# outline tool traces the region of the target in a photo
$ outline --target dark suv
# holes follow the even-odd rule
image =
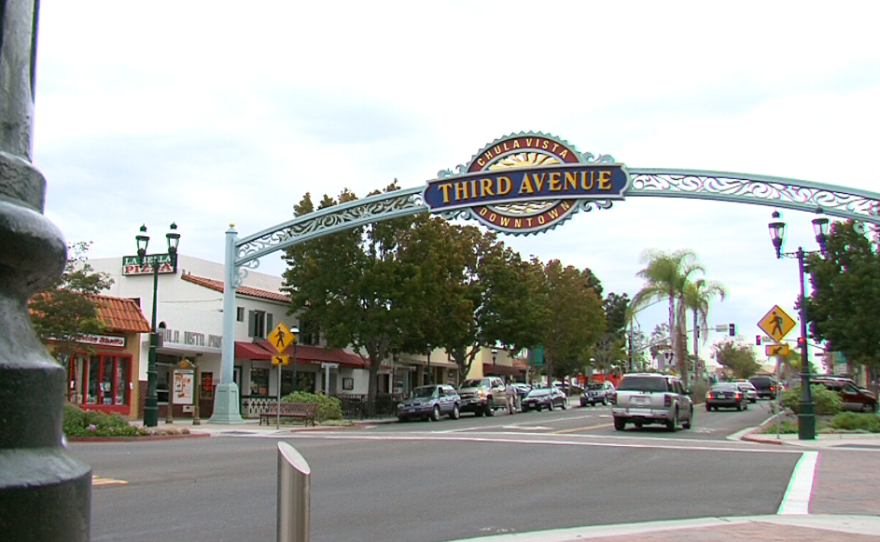
[[[779,389],[779,385],[775,378],[768,376],[752,376],[749,380],[756,390],[757,398],[767,398],[771,399],[775,398]]]

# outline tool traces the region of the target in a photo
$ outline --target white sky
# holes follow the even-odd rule
[[[880,191],[870,164],[876,155],[880,109],[880,38],[876,32],[877,10],[870,2],[807,3],[803,2],[302,2],[160,1],[144,2],[44,0],[41,4],[36,105],[34,161],[48,179],[46,214],[71,241],[93,241],[92,258],[134,254],[137,229],[144,222],[160,245],[171,221],[179,223],[182,253],[222,263],[225,231],[232,221],[242,237],[292,218],[292,207],[309,191],[314,201],[349,188],[362,197],[398,178],[403,188],[423,185],[440,170],[466,163],[485,143],[517,131],[541,131],[565,139],[583,152],[606,153],[632,167],[666,167],[759,173]],[[708,270],[707,277],[727,285],[729,296],[712,307],[711,324],[735,322],[741,335],[753,342],[759,319],[776,303],[793,315],[798,286],[796,260],[777,261],[767,231],[771,207],[633,197],[606,211],[583,213],[550,233],[504,239],[519,252],[594,270],[608,292],[633,294],[641,288],[639,255],[647,248],[696,250]],[[787,211],[788,248],[815,249],[809,214]],[[667,316],[662,304],[639,318],[647,334]],[[260,271],[280,275],[283,265],[274,255],[263,260]]]

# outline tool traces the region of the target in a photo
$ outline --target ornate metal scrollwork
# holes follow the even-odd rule
[[[631,169],[632,183],[626,196],[688,197],[791,208],[808,212],[820,212],[829,215],[880,224],[880,194],[849,188],[776,177],[705,171],[644,169]]]
[[[326,208],[292,220],[236,242],[236,265],[247,265],[257,267],[250,262],[257,261],[260,257],[295,244],[326,235],[363,225],[426,211],[422,198],[422,186],[411,189],[394,191]]]

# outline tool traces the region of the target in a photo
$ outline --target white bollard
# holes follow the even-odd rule
[[[309,542],[310,536],[310,468],[308,464],[298,451],[286,442],[278,442],[277,523],[277,542]]]

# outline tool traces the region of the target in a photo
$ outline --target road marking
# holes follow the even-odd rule
[[[92,486],[118,485],[128,485],[128,481],[109,478],[104,478],[97,475],[93,475],[92,480]]]
[[[809,515],[809,510],[813,484],[815,478],[818,459],[818,451],[806,451],[801,457],[795,467],[788,487],[778,510],[777,515]]]
[[[651,438],[653,442],[631,443],[622,441],[627,440],[631,441],[638,437],[601,437],[593,436],[584,438],[600,438],[615,442],[605,442],[566,440],[551,440],[547,438],[526,439],[520,434],[516,434],[512,437],[504,433],[489,433],[484,437],[461,433],[411,433],[405,434],[393,433],[366,434],[362,433],[295,433],[283,437],[287,440],[296,440],[319,439],[323,440],[398,441],[420,441],[443,440],[469,442],[571,446],[622,448],[683,450],[690,451],[717,451],[772,454],[778,453],[787,454],[802,453],[802,451],[781,447],[759,447],[705,446],[706,442],[716,442],[727,445],[727,441],[710,441],[687,439],[673,439]],[[669,440],[679,445],[659,444],[659,440]]]
[[[551,432],[551,434],[565,434],[578,432],[583,431],[587,431],[595,429],[610,427],[614,424],[612,423],[607,423],[591,426],[587,426],[578,428],[568,429],[559,430]]]

